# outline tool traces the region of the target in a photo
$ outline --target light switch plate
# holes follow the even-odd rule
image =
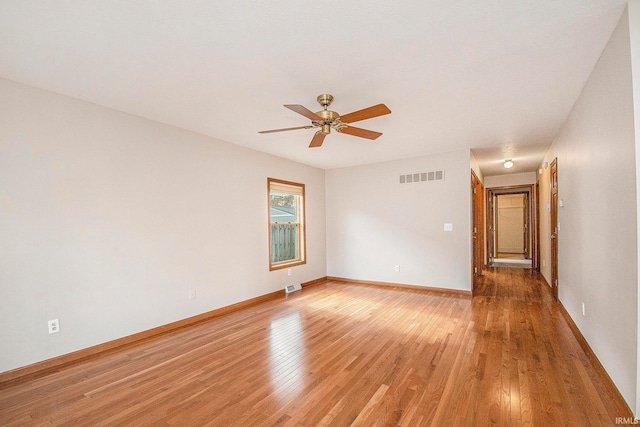
[[[453,231],[453,224],[451,223],[445,223],[444,226],[444,231]]]

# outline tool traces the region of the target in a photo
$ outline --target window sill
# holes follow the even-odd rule
[[[285,261],[277,263],[271,264],[270,263],[269,270],[271,271],[278,270],[295,266],[307,264],[305,260],[293,260],[291,261]]]

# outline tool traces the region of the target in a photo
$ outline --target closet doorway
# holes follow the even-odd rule
[[[489,264],[493,266],[512,266],[530,268],[536,267],[532,254],[532,250],[536,237],[536,225],[535,211],[531,206],[536,206],[534,186],[516,186],[518,187],[489,188],[487,193],[488,201],[488,228],[487,236]]]

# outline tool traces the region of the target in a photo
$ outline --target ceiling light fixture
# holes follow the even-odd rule
[[[513,163],[512,159],[507,159],[506,161],[505,159],[503,166],[508,169],[513,167],[514,163]]]

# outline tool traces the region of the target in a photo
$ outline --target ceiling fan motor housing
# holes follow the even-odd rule
[[[326,110],[326,109],[315,113],[322,118],[322,121],[314,121],[312,122],[314,126],[322,126],[322,133],[329,134],[331,128],[336,122],[340,117],[338,113],[334,111]]]

